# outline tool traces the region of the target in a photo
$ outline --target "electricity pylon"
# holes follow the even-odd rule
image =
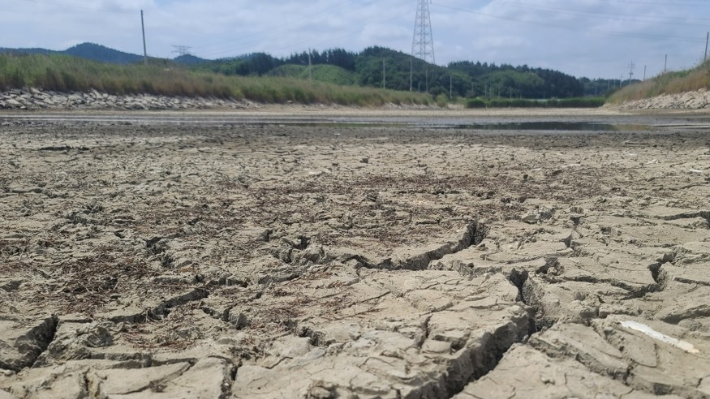
[[[171,46],[175,48],[176,49],[172,52],[175,53],[176,53],[180,56],[191,55],[189,51],[192,48],[188,46],[176,45]]]
[[[435,63],[435,57],[433,35],[431,21],[430,10],[429,6],[432,0],[418,0],[417,12],[416,14],[412,52],[412,56],[428,62]]]

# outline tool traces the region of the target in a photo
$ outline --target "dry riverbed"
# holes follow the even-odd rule
[[[591,398],[710,398],[710,140],[704,130],[665,128],[626,132],[538,132],[429,129],[405,126],[335,126],[152,124],[142,121],[30,121],[15,119],[2,121],[0,151],[0,399],[13,398]]]

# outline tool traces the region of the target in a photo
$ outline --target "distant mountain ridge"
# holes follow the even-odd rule
[[[135,54],[120,51],[101,45],[93,43],[82,43],[62,51],[51,50],[39,48],[0,48],[0,53],[40,54],[63,54],[91,60],[101,62],[124,65],[139,63],[143,60],[143,56]],[[175,58],[174,62],[186,65],[192,65],[210,61],[190,55],[186,55]]]
[[[58,51],[39,48],[4,48],[0,47],[0,53],[9,53],[32,54],[46,54],[44,55],[62,53]]]
[[[62,52],[65,54],[96,61],[118,64],[131,64],[140,62],[144,59],[142,56],[128,53],[112,49],[101,45],[89,43],[84,43],[72,47]]]

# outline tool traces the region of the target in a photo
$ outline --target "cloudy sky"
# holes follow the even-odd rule
[[[5,1],[0,16],[0,47],[40,47],[60,50],[84,42],[94,42],[127,52],[142,53],[140,10],[145,10],[149,55],[161,57],[172,57],[173,45],[190,46],[193,54],[206,58],[222,58],[260,51],[280,56],[310,48],[321,49],[337,47],[357,51],[372,45],[379,45],[410,53],[417,0],[254,0],[13,0]],[[434,0],[430,6],[437,64],[443,65],[456,60],[470,60],[558,69],[576,76],[619,78],[622,74],[627,78],[631,61],[636,65],[635,78],[641,78],[646,65],[648,77],[661,72],[667,53],[669,69],[681,69],[695,65],[703,59],[706,34],[710,29],[710,0]]]

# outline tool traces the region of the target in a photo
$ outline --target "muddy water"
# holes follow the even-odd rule
[[[460,112],[453,113],[441,112],[418,117],[415,113],[394,112],[387,114],[371,114],[361,112],[346,116],[322,112],[282,114],[247,112],[240,113],[192,112],[176,113],[172,112],[121,113],[117,112],[73,113],[54,112],[46,114],[34,113],[0,113],[0,122],[20,121],[31,122],[51,122],[117,124],[204,126],[235,125],[272,127],[287,126],[314,127],[395,127],[482,130],[531,131],[628,131],[651,130],[665,128],[704,128],[710,125],[710,120],[697,115],[664,116],[650,115],[571,115],[567,116],[538,114],[531,112],[515,115],[482,115],[472,112],[467,114]]]

